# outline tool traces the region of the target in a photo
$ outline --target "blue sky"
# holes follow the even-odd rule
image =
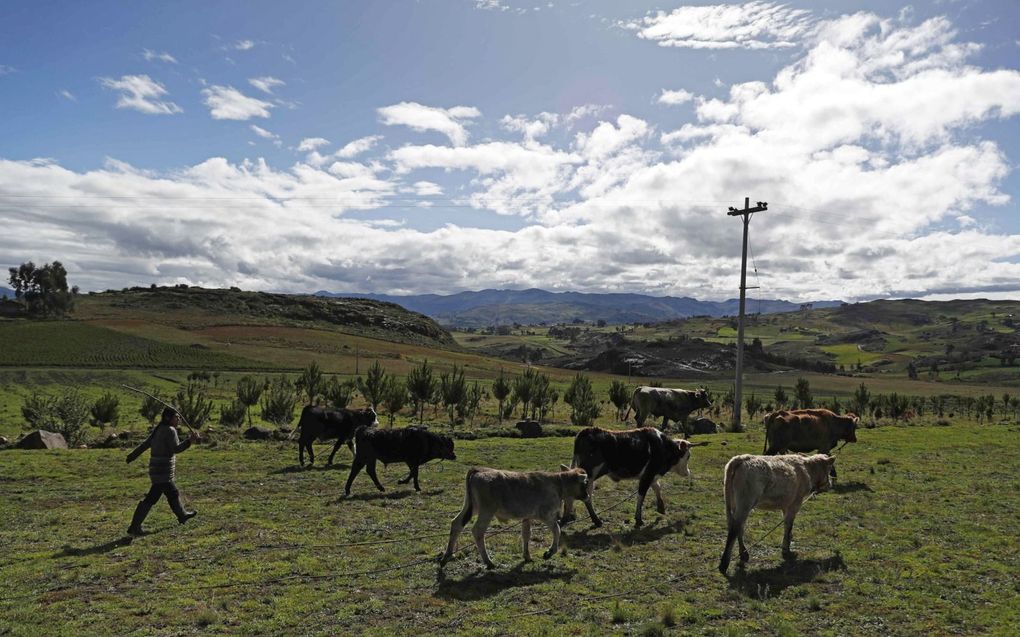
[[[452,1],[417,2],[246,3],[6,3],[0,7],[0,229],[0,265],[60,259],[83,289],[174,282],[290,291],[445,292],[495,287],[644,292],[714,299],[734,297],[739,263],[739,222],[724,215],[745,196],[771,204],[752,221],[752,244],[762,296],[807,300],[821,298],[1016,296],[1020,286],[1020,180],[1015,169],[1020,150],[1019,5],[1014,2],[700,3]]]

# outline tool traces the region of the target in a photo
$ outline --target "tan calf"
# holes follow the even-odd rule
[[[529,543],[532,520],[540,520],[551,530],[553,537],[552,545],[544,555],[545,560],[552,557],[558,549],[560,536],[558,517],[564,499],[568,497],[585,500],[588,496],[588,477],[581,468],[557,472],[515,472],[476,467],[469,470],[466,477],[465,506],[452,522],[448,546],[440,565],[445,565],[455,552],[458,536],[474,514],[478,516],[472,530],[480,558],[487,568],[495,568],[486,550],[484,536],[494,516],[501,521],[522,520],[522,536],[524,560],[530,561]]]
[[[730,556],[734,541],[739,541],[740,563],[748,562],[749,554],[745,547],[743,534],[748,515],[756,508],[771,510],[783,510],[785,529],[782,546],[784,558],[793,557],[790,548],[794,520],[803,501],[813,492],[825,491],[831,488],[830,472],[834,469],[835,459],[822,453],[811,456],[792,455],[770,456],[741,455],[733,457],[725,466],[724,485],[728,534],[724,550],[719,565],[719,571],[725,574],[730,562]]]

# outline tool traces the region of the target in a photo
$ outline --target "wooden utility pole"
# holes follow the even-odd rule
[[[749,206],[749,198],[745,197],[745,204],[742,210],[729,207],[728,216],[743,216],[743,235],[738,324],[738,329],[736,349],[736,377],[732,427],[735,432],[741,430],[742,382],[744,339],[744,322],[746,287],[746,269],[749,221],[752,214],[767,210],[767,203],[759,201],[754,209]]]

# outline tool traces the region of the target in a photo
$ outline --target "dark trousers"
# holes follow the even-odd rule
[[[159,483],[153,483],[148,492],[137,506],[132,521],[132,528],[139,528],[152,507],[165,495],[169,506],[180,522],[186,519],[186,512],[182,504],[179,491],[174,481]]]

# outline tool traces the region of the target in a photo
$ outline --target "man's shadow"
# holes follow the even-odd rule
[[[54,554],[51,558],[56,559],[66,557],[77,557],[95,555],[105,553],[118,548],[129,546],[134,539],[131,535],[126,535],[110,541],[92,546],[79,548],[70,546],[64,546],[60,552]],[[150,535],[152,532],[148,532],[144,535]]]
[[[309,471],[325,471],[346,470],[350,470],[350,465],[338,462],[333,464],[309,465],[302,466],[300,465],[291,465],[271,471],[269,475],[274,475],[296,473],[301,473]]]
[[[555,580],[569,582],[576,573],[572,570],[566,570],[550,565],[543,565],[537,570],[523,570],[526,564],[522,561],[508,571],[492,570],[484,570],[473,573],[463,578],[455,580],[447,578],[444,571],[440,568],[437,578],[437,588],[435,595],[440,598],[461,601],[473,601],[489,597],[511,588],[531,586]]]
[[[873,489],[865,483],[857,481],[851,481],[843,483],[838,482],[834,484],[832,488],[833,492],[841,494],[860,491],[873,492]]]
[[[847,566],[841,555],[837,552],[831,557],[823,559],[796,559],[768,568],[750,571],[741,565],[732,576],[727,576],[730,587],[754,599],[764,600],[778,595],[787,588],[811,582],[828,572],[833,571],[847,570]]]
[[[342,496],[331,504],[339,504],[345,501],[363,501],[386,500],[398,500],[417,495],[422,496],[432,496],[439,495],[445,492],[445,489],[440,488],[438,489],[428,489],[417,492],[412,489],[405,489],[397,491],[390,491],[382,492],[376,491],[355,493],[348,496]]]

